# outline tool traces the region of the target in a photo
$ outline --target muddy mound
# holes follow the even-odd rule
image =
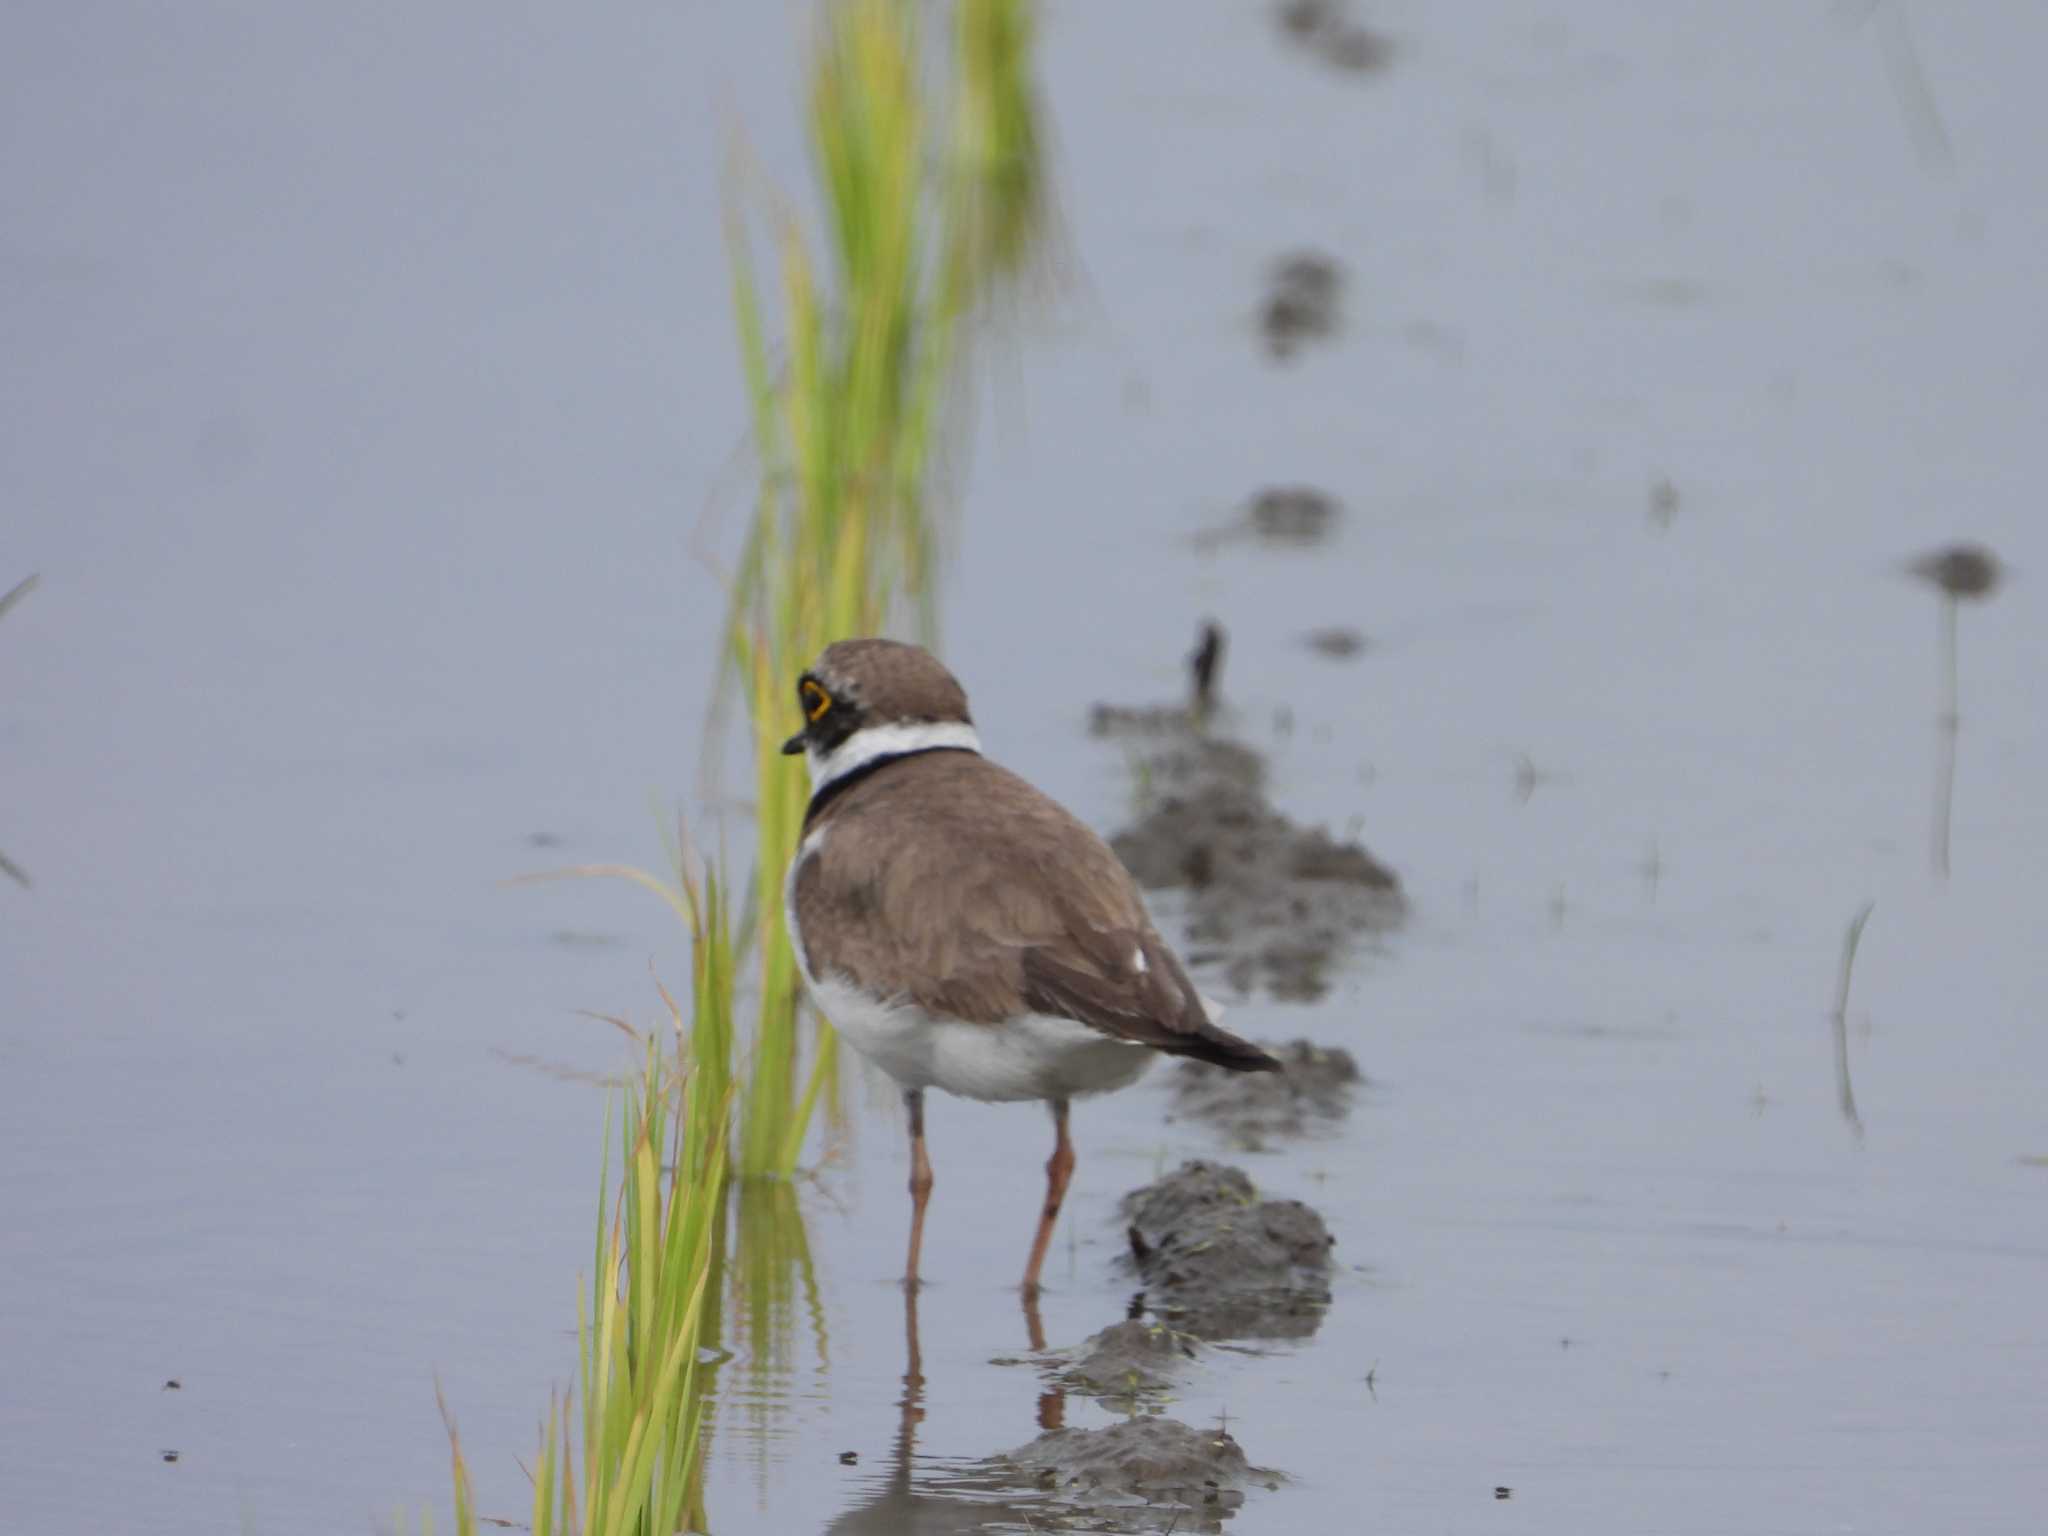
[[[1214,693],[1224,643],[1221,628],[1210,622],[1193,657],[1193,702],[1185,706],[1123,707],[1097,703],[1089,717],[1092,734],[1121,741],[1133,757],[1145,815],[1109,841],[1138,883],[1151,890],[1186,890],[1190,966],[1219,968],[1240,992],[1263,984],[1278,998],[1312,1001],[1326,993],[1328,968],[1364,934],[1397,926],[1407,910],[1396,875],[1360,845],[1292,822],[1265,799],[1266,761],[1255,749],[1212,732],[1205,700]]]
[[[1266,1048],[1283,1062],[1281,1073],[1235,1073],[1197,1061],[1181,1061],[1173,1079],[1171,1120],[1203,1120],[1240,1151],[1263,1151],[1272,1141],[1296,1138],[1334,1126],[1348,1114],[1363,1076],[1350,1052],[1300,1039],[1282,1046],[1265,1041]]]
[[[1142,887],[1188,891],[1188,961],[1195,966],[1220,965],[1232,985],[1245,992],[1262,983],[1281,999],[1314,1000],[1327,992],[1329,966],[1361,933],[1392,928],[1406,912],[1397,877],[1359,844],[1335,840],[1321,828],[1299,826],[1268,804],[1262,792],[1263,766],[1242,746],[1188,737],[1144,759],[1154,798],[1141,821],[1111,837],[1111,846]]]
[[[1199,1339],[1308,1337],[1314,1333],[1329,1301],[1332,1238],[1318,1213],[1298,1200],[1261,1200],[1251,1180],[1240,1169],[1192,1160],[1176,1172],[1125,1197],[1123,1204],[1133,1262],[1144,1282],[1146,1307]]]
[[[1278,1474],[1251,1467],[1237,1442],[1221,1430],[1199,1430],[1169,1418],[1143,1417],[1099,1429],[1056,1429],[996,1460],[1020,1485],[1036,1487],[1054,1495],[1047,1505],[1032,1512],[1053,1528],[1119,1531],[1215,1531],[1243,1501],[1245,1487],[1276,1487]]]
[[[1145,1394],[1160,1392],[1172,1386],[1195,1355],[1196,1340],[1166,1325],[1133,1319],[1121,1322],[1096,1334],[1077,1349],[1073,1361],[1059,1375],[1060,1384],[1074,1391],[1110,1400],[1117,1405],[1132,1405]]]

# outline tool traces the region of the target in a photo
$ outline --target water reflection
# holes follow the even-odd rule
[[[916,1536],[941,1536],[945,1533],[1042,1528],[1044,1512],[1036,1498],[1019,1497],[1011,1480],[976,1462],[929,1461],[919,1467],[916,1448],[917,1432],[924,1419],[926,1387],[918,1322],[918,1287],[904,1287],[905,1360],[897,1430],[891,1448],[888,1471],[865,1500],[833,1521],[828,1530],[838,1533],[912,1533]],[[1064,1427],[1065,1393],[1056,1386],[1038,1396],[1037,1417],[1042,1430]],[[1033,1353],[1046,1349],[1043,1323],[1035,1297],[1025,1295],[1022,1305],[1026,1339]]]
[[[776,1441],[787,1432],[787,1409],[807,1353],[809,1375],[820,1379],[829,1365],[829,1330],[797,1189],[786,1180],[741,1178],[728,1185],[728,1204],[713,1254],[713,1290],[702,1346],[715,1357],[699,1377],[706,1404],[705,1434],[738,1433],[751,1443],[760,1493],[767,1494]],[[710,1529],[703,1503],[701,1479],[690,1500],[689,1530]],[[807,1334],[808,1352],[799,1342]]]

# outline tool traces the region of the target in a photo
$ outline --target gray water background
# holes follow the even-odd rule
[[[1233,1026],[1348,1045],[1374,1082],[1340,1138],[1249,1161],[1261,1185],[1324,1210],[1345,1268],[1321,1332],[1261,1357],[1214,1355],[1173,1408],[1293,1476],[1233,1530],[2037,1531],[2048,1420],[2048,1058],[2038,888],[2047,861],[2040,500],[2048,458],[2039,10],[1981,3],[1909,12],[1949,153],[1901,105],[1897,6],[1584,4],[1371,7],[1396,60],[1364,80],[1304,58],[1256,6],[1050,6],[1043,37],[1069,286],[984,383],[944,633],[994,752],[1107,829],[1131,810],[1126,764],[1082,732],[1087,702],[1167,698],[1200,615],[1229,624],[1232,727],[1272,752],[1275,801],[1363,836],[1408,882],[1416,916],[1315,1009],[1240,1001]],[[503,876],[583,859],[659,860],[657,807],[698,810],[719,584],[749,489],[720,223],[722,166],[736,135],[793,198],[807,198],[795,89],[804,7],[42,5],[0,21],[0,586],[38,570],[44,584],[0,625],[0,845],[37,880],[0,898],[0,1524],[18,1530],[361,1530],[448,1498],[435,1373],[460,1419],[486,1512],[519,1516],[535,1420],[570,1366],[574,1289],[587,1259],[603,1096],[506,1057],[609,1069],[617,1042],[573,1009],[657,1016],[647,967],[676,980],[687,963],[664,912],[624,887],[494,888]],[[910,1519],[882,1478],[900,1393],[902,1153],[884,1100],[805,1199],[825,1322],[767,1373],[729,1372],[709,1495],[719,1530],[807,1530],[862,1507]],[[1032,1109],[937,1104],[918,1477],[1030,1439],[1037,1392],[1011,1294],[1048,1133]],[[1122,1315],[1114,1198],[1207,1141],[1147,1086],[1078,1114],[1081,1165],[1046,1312],[1057,1345]],[[1896,562],[1960,533],[1997,547],[2018,577],[1962,627],[1963,715],[1952,882],[1928,875],[1936,613]],[[1275,369],[1253,327],[1267,263],[1307,244],[1348,269],[1344,334]],[[1309,554],[1194,543],[1263,485],[1299,481],[1345,503],[1336,542]],[[1861,1138],[1836,1114],[1828,1015],[1843,924],[1873,899],[1850,1011]],[[1317,623],[1356,624],[1372,647],[1338,667],[1295,643]],[[1646,516],[1660,478],[1681,496],[1668,531]]]

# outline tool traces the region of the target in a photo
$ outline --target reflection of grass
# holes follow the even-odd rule
[[[810,1323],[813,1353],[821,1366],[827,1358],[826,1315],[816,1278],[796,1186],[788,1180],[740,1180],[735,1191],[738,1216],[732,1291],[744,1331],[747,1370],[751,1379],[747,1398],[755,1415],[763,1419],[774,1412],[781,1393],[776,1384],[795,1370],[797,1353],[794,1334],[799,1298]],[[757,1425],[752,1441],[764,1454],[775,1444],[764,1423]]]

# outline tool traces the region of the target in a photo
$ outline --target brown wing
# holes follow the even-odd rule
[[[890,764],[831,801],[820,820],[830,852],[799,865],[792,895],[813,975],[841,975],[872,995],[901,997],[935,1014],[992,1024],[1029,1012],[1073,1019],[1110,1036],[1243,1070],[1275,1070],[1279,1064],[1259,1049],[1213,1025],[1181,964],[1152,927],[1130,877],[1105,844],[1069,814],[1017,777],[973,754],[944,751]]]

